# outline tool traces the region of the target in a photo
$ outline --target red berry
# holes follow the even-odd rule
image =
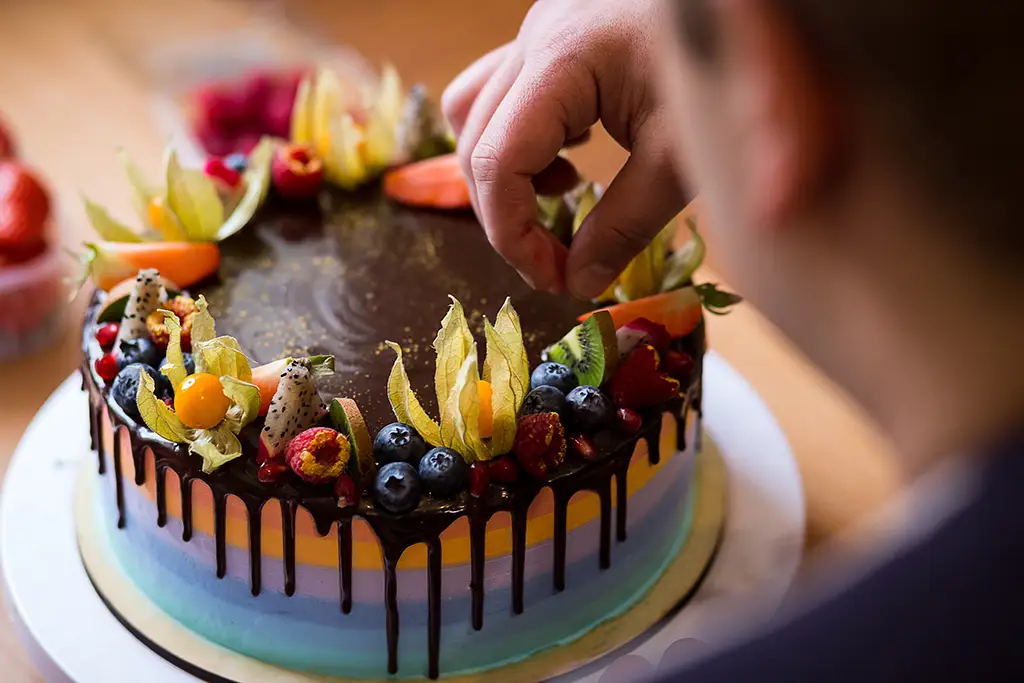
[[[116,377],[120,369],[116,354],[109,352],[96,359],[94,366],[97,375],[105,382],[110,382]]]
[[[118,323],[106,323],[97,328],[95,333],[95,337],[99,345],[105,352],[112,348],[119,333],[120,327]]]
[[[338,498],[338,507],[344,507],[357,505],[360,497],[358,488],[353,478],[347,474],[343,474],[339,476],[334,485],[334,493]]]
[[[488,463],[488,468],[490,477],[499,482],[509,484],[514,483],[519,478],[520,472],[520,467],[518,462],[514,457],[504,456],[493,460]]]
[[[675,351],[669,351],[665,355],[662,361],[661,370],[669,375],[682,381],[689,381],[695,369],[695,362],[693,358],[687,354]]]
[[[606,386],[606,390],[617,406],[636,410],[661,405],[680,393],[680,381],[659,370],[660,364],[659,353],[648,343],[640,343],[621,361],[615,374]]]
[[[557,413],[539,413],[521,417],[518,421],[513,450],[518,461],[527,474],[538,479],[543,479],[563,462],[566,450],[565,433]]]
[[[262,138],[262,134],[249,132],[241,134],[231,145],[232,148],[226,153],[236,153],[249,154],[255,148]]]
[[[202,148],[209,154],[217,156],[221,156],[230,154],[235,151],[236,144],[234,134],[214,127],[208,123],[196,123],[195,134]]]
[[[197,111],[197,117],[199,122],[210,124],[210,128],[223,132],[229,132],[237,125],[245,120],[246,112],[246,103],[241,93],[230,87],[219,83],[214,83],[201,88],[196,92],[194,97]]]
[[[286,139],[290,137],[291,121],[291,116],[295,98],[295,93],[288,89],[278,87],[267,100],[262,111],[262,127],[268,134]]]
[[[574,435],[567,438],[569,448],[578,456],[587,461],[593,461],[597,459],[597,449],[592,439],[586,435]]]
[[[205,162],[204,169],[204,173],[215,181],[222,189],[230,191],[236,189],[241,182],[242,178],[241,174],[227,166],[222,158],[216,157],[211,157]]]
[[[173,398],[169,396],[162,399],[163,401],[168,407],[173,409],[174,405]]]
[[[259,120],[267,108],[268,103],[275,90],[274,79],[270,73],[257,70],[247,75],[241,85],[240,92],[241,106],[247,121]]]
[[[271,169],[273,184],[281,196],[290,199],[306,199],[314,197],[318,193],[323,181],[323,163],[313,150],[306,145],[289,144],[281,148],[274,156]]]
[[[642,426],[642,417],[636,412],[627,408],[621,408],[617,410],[616,417],[617,423],[620,429],[627,434],[636,434]]]
[[[266,484],[270,484],[277,483],[285,474],[289,469],[287,465],[283,462],[275,460],[266,460],[260,465],[257,473],[257,477],[260,482]]]
[[[482,497],[490,483],[490,475],[488,466],[482,462],[478,461],[470,464],[470,492],[473,497]]]
[[[0,160],[7,159],[12,159],[17,156],[13,137],[4,122],[0,119]]]

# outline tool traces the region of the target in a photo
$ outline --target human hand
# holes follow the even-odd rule
[[[442,108],[458,138],[457,151],[468,181],[473,205],[493,247],[535,287],[552,291],[568,290],[583,299],[598,296],[625,267],[684,206],[687,198],[673,170],[664,110],[656,100],[651,78],[655,53],[654,37],[662,9],[660,0],[539,0],[529,11],[516,39],[479,59],[451,82],[442,98]],[[599,119],[612,137],[632,154],[581,227],[568,250],[537,221],[536,189],[559,194],[577,181],[575,170],[558,152],[583,137]]]

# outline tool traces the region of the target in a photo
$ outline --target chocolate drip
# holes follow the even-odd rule
[[[262,554],[261,550],[262,532],[262,503],[251,499],[246,505],[247,511],[249,535],[249,557],[250,571],[251,593],[254,597],[259,595],[261,591],[261,566]]]
[[[166,526],[167,517],[166,510],[166,472],[167,466],[161,463],[156,466],[155,492],[157,511],[157,524],[160,529]]]
[[[624,542],[627,537],[627,515],[628,493],[628,470],[631,462],[631,458],[624,458],[616,464],[616,469],[614,474],[616,482],[616,537],[618,542]]]
[[[527,515],[530,501],[524,501],[514,506],[511,512],[512,522],[512,610],[514,614],[521,614],[524,609],[524,589]]]
[[[353,548],[352,525],[351,519],[343,519],[338,522],[337,538],[338,542],[339,576],[341,603],[341,612],[349,615],[352,607],[352,562]]]
[[[597,493],[598,493],[600,504],[600,534],[599,557],[600,568],[605,569],[609,568],[611,564],[611,479],[607,476],[599,486]]]
[[[116,503],[118,511],[117,526],[119,529],[124,528],[125,524],[123,479],[122,472],[121,454],[122,446],[122,432],[127,430],[122,425],[113,430],[113,457],[116,497]]]
[[[435,679],[439,677],[439,661],[441,618],[441,584],[442,562],[442,547],[440,537],[428,544],[428,678]]]
[[[180,476],[180,494],[182,509],[182,538],[183,542],[190,542],[193,533],[192,520],[192,479],[188,474]]]
[[[487,517],[477,511],[469,516],[470,530],[471,574],[470,589],[471,593],[472,609],[471,622],[474,630],[481,630],[483,625],[484,597],[484,573]]]
[[[213,491],[214,509],[214,531],[216,566],[216,575],[218,579],[222,579],[226,573],[226,495],[216,490]]]
[[[647,444],[649,455],[649,461],[651,465],[656,465],[660,463],[660,438],[663,418],[663,414],[659,412],[651,421],[651,429],[649,429],[645,440]]]
[[[295,566],[295,547],[296,541],[294,528],[295,524],[296,504],[292,501],[281,501],[283,550],[285,581],[284,588],[286,596],[293,596],[296,587]]]
[[[397,558],[392,559],[385,548],[384,552],[385,574],[385,584],[384,588],[386,617],[386,633],[388,668],[388,674],[396,674],[398,670],[397,654],[399,631],[399,617],[397,599],[397,583],[396,570]]]
[[[553,570],[555,592],[562,592],[565,588],[566,560],[567,530],[567,511],[569,498],[560,487],[554,491],[554,526],[553,533],[554,565]]]
[[[293,596],[296,587],[295,518],[299,503],[310,511],[318,534],[326,536],[337,522],[341,612],[348,614],[352,610],[353,515],[366,519],[381,543],[384,566],[388,673],[398,672],[399,616],[397,594],[397,564],[404,550],[417,542],[428,545],[428,676],[439,677],[442,575],[443,571],[441,532],[460,516],[468,516],[470,530],[472,625],[477,631],[483,626],[486,525],[492,514],[499,511],[509,512],[512,520],[512,612],[519,615],[524,609],[526,538],[529,506],[547,485],[554,495],[554,590],[565,590],[568,504],[578,491],[594,491],[600,500],[600,566],[607,569],[611,560],[611,478],[616,478],[616,538],[620,543],[627,538],[627,475],[636,441],[646,440],[651,464],[658,464],[662,415],[648,417],[637,435],[631,438],[610,436],[598,444],[600,452],[607,453],[594,462],[566,462],[548,482],[519,481],[513,489],[497,488],[478,500],[466,495],[452,501],[436,502],[407,515],[393,516],[376,508],[370,500],[343,509],[321,491],[281,491],[255,483],[243,467],[228,466],[214,476],[201,471],[201,464],[183,447],[166,443],[148,431],[135,426],[118,408],[107,405],[114,434],[113,458],[119,528],[124,526],[125,503],[122,476],[122,432],[128,431],[138,484],[144,483],[147,452],[155,459],[157,526],[166,526],[166,470],[171,469],[179,476],[183,541],[190,541],[193,531],[192,481],[199,478],[210,486],[214,503],[214,534],[218,578],[226,575],[226,495],[236,495],[244,502],[248,516],[251,592],[256,597],[261,591],[261,518],[263,505],[274,497],[281,503],[285,593]],[[105,470],[101,415],[106,397],[93,376],[82,370],[90,395],[90,417],[93,447],[97,451],[101,473]],[[688,394],[666,407],[676,418],[681,441],[685,445],[685,419],[689,406],[699,399],[699,376]],[[700,417],[697,413],[697,444],[700,438]]]

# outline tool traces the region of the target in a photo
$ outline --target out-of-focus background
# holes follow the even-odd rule
[[[6,0],[0,4],[0,115],[15,137],[20,159],[37,170],[52,192],[56,214],[54,243],[76,251],[92,235],[79,200],[82,191],[117,215],[132,216],[127,186],[114,152],[119,145],[128,149],[143,168],[155,174],[169,134],[154,105],[202,68],[229,71],[242,54],[268,61],[334,58],[333,46],[348,46],[374,65],[392,61],[406,83],[423,82],[437,99],[448,81],[477,56],[514,37],[531,0],[343,0]],[[887,455],[887,445],[848,400],[818,374],[747,305],[729,315],[710,320],[710,343],[752,382],[779,420],[797,456],[806,491],[808,511],[807,541],[811,557],[830,540],[856,536],[858,525],[899,489],[899,477]],[[0,475],[29,421],[53,389],[79,365],[80,316],[86,297],[82,296],[66,310],[52,342],[15,360],[0,361]],[[627,155],[601,133],[570,155],[586,176],[607,183]],[[9,683],[38,681],[5,618],[0,621],[0,678]],[[54,434],[52,448],[61,448],[60,434]],[[708,271],[701,279],[716,281],[720,278]]]

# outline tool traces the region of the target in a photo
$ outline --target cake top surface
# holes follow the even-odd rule
[[[435,354],[432,343],[453,296],[461,301],[483,354],[483,319],[493,319],[508,296],[522,319],[524,344],[532,365],[539,362],[541,351],[564,335],[592,305],[532,289],[495,253],[472,214],[410,210],[383,199],[375,190],[354,194],[333,193],[320,206],[268,205],[247,229],[221,246],[223,254],[218,281],[198,289],[208,299],[219,333],[234,336],[255,366],[287,356],[334,355],[336,374],[316,379],[322,398],[345,397],[356,400],[372,432],[395,420],[385,385],[396,356],[384,341],[399,343],[413,389],[430,414],[438,414],[434,389]]]

